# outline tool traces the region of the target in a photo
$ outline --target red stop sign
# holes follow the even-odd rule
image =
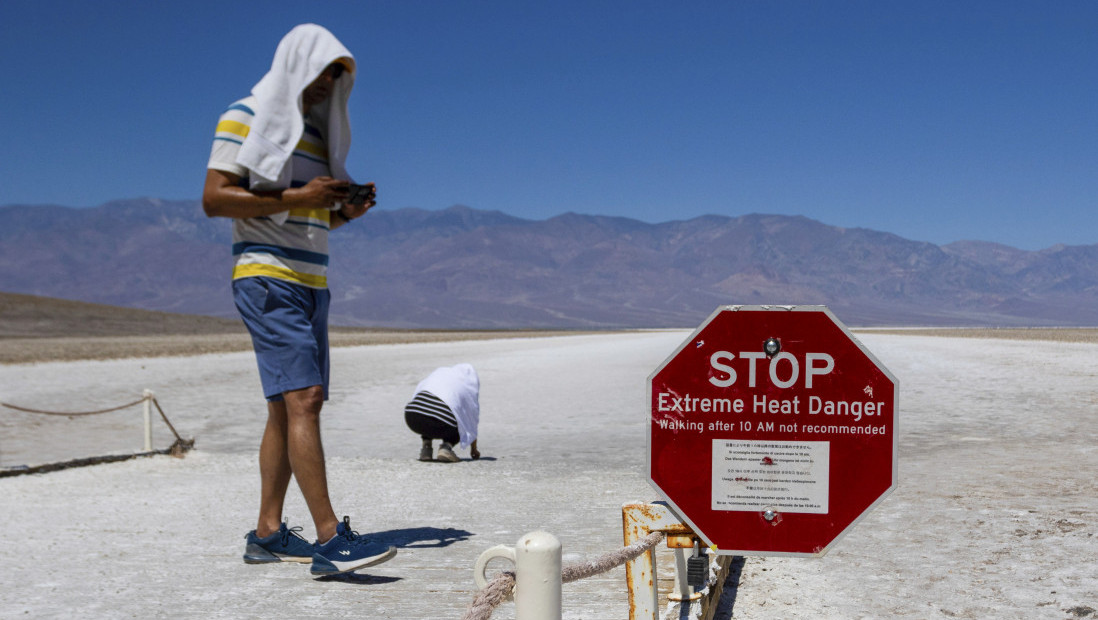
[[[896,486],[897,379],[823,306],[727,306],[717,309],[649,378],[648,472],[650,482],[678,514],[718,553],[741,555],[820,555]]]

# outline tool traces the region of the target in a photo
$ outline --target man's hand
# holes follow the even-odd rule
[[[344,203],[339,212],[348,219],[354,219],[363,215],[371,208],[376,205],[376,186],[372,183],[368,183],[367,185],[371,190],[369,199],[364,202],[354,203]],[[343,189],[346,193],[346,188]]]
[[[313,179],[304,186],[286,191],[293,192],[294,201],[299,204],[311,208],[330,208],[335,204],[347,199],[349,182],[345,180],[339,180],[324,175]]]

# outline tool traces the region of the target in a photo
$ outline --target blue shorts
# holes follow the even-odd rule
[[[235,304],[252,338],[264,395],[270,401],[281,401],[284,392],[320,385],[323,389],[325,401],[328,397],[329,367],[328,318],[330,295],[328,289],[315,289],[271,278],[261,277],[249,277],[233,280],[232,285]]]

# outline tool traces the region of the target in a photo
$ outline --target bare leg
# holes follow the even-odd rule
[[[261,482],[261,500],[259,517],[255,534],[260,537],[268,536],[278,530],[282,521],[284,502],[291,475],[291,470],[287,447],[287,413],[285,402],[268,402],[268,418],[259,453],[259,459]]]
[[[287,424],[287,451],[289,464],[305,499],[313,519],[319,541],[326,542],[335,535],[338,521],[331,504],[327,483],[324,455],[320,432],[320,413],[323,402],[323,390],[319,385],[284,393]]]

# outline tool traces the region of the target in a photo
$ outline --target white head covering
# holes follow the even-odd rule
[[[331,64],[339,60],[347,69],[336,81],[329,97],[318,113],[327,126],[326,140],[329,152],[329,166],[333,177],[348,179],[344,165],[349,148],[351,135],[347,112],[347,104],[354,80],[354,59],[348,49],[325,28],[314,24],[302,24],[293,29],[279,42],[270,71],[251,89],[256,101],[255,115],[236,161],[249,170],[251,189],[284,189],[290,186],[292,175],[292,153],[304,132],[302,92]]]

